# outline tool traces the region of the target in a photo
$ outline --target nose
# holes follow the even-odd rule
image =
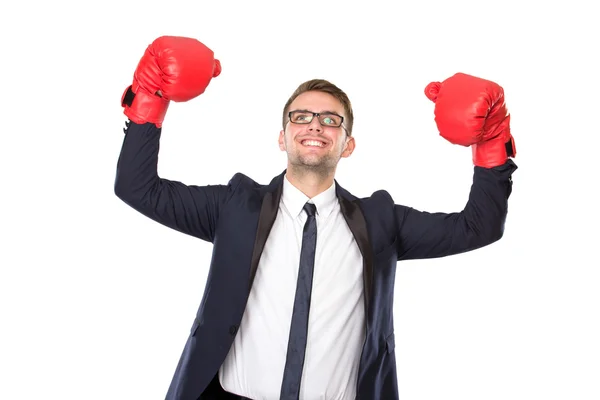
[[[321,132],[322,132],[323,127],[322,126],[319,120],[320,119],[316,117],[314,118],[313,118],[308,127],[308,131],[314,132],[312,131]]]

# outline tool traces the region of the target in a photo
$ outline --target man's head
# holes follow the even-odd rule
[[[282,127],[279,137],[279,143],[280,149],[288,153],[288,167],[309,169],[323,173],[334,171],[341,157],[348,157],[354,149],[355,142],[352,136],[353,112],[349,98],[342,90],[326,80],[316,79],[305,82],[298,87],[287,102],[283,110]]]

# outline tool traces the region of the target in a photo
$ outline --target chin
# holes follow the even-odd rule
[[[324,165],[326,164],[326,160],[324,158],[320,157],[299,157],[297,161],[301,164],[303,165],[310,166],[314,167]]]

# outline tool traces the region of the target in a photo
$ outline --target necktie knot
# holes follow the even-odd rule
[[[316,213],[316,205],[306,202],[303,208],[309,217],[312,216],[314,216]]]

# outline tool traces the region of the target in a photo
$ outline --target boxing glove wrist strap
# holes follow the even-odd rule
[[[510,133],[506,132],[506,133],[488,141],[476,143],[471,146],[474,165],[486,168],[492,168],[504,164],[508,158],[514,158],[516,155],[516,149],[514,139]]]
[[[130,120],[136,123],[141,124],[148,122],[153,123],[160,128],[165,117],[169,105],[169,101],[156,95],[151,94],[144,90],[138,88],[138,92],[134,92],[132,86],[129,86],[123,93],[121,104],[125,108],[124,113]]]

